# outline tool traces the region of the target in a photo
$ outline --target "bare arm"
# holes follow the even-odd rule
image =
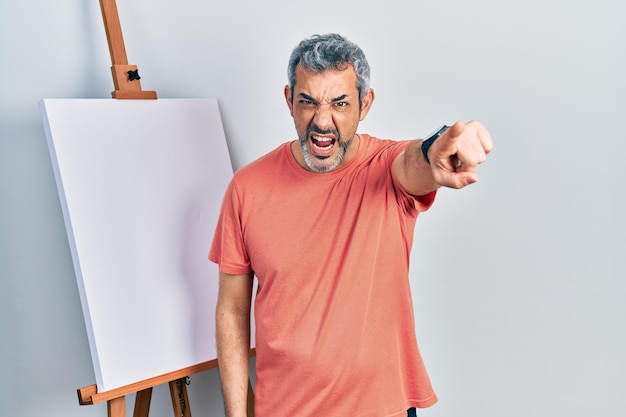
[[[428,152],[430,164],[426,162],[421,151],[422,140],[416,140],[410,143],[405,150],[393,163],[392,172],[394,176],[408,193],[418,196],[424,195],[441,187],[462,188],[477,181],[476,168],[486,160],[486,156],[493,148],[492,140],[488,132],[483,125],[475,121],[466,124],[462,122],[457,122],[433,143]]]
[[[224,397],[227,417],[247,417],[247,399],[249,375],[250,325],[250,318],[253,274],[235,275],[226,274],[220,271],[218,298],[216,312],[217,346],[218,362]]]

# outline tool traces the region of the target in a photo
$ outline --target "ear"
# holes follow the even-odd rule
[[[375,98],[375,94],[373,89],[370,88],[362,100],[359,118],[359,121],[363,121],[367,115],[373,103]]]
[[[291,95],[291,90],[289,86],[290,85],[285,85],[284,90],[284,95],[291,115],[293,116],[293,103]]]

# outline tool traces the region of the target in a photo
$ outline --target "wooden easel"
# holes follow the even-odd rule
[[[136,65],[129,65],[126,52],[117,8],[115,0],[100,0],[100,5],[104,22],[105,28],[112,64],[111,68],[115,90],[112,93],[112,97],[118,99],[157,99],[156,91],[144,91],[141,89],[140,78]]]
[[[122,387],[99,393],[95,384],[77,390],[79,405],[91,405],[107,401],[107,417],[126,417],[126,395],[136,393],[133,417],[148,417],[153,387],[165,383],[169,384],[170,391],[174,413],[174,417],[192,417],[186,386],[188,376],[200,372],[214,368],[218,366],[217,359],[206,362]],[[254,395],[250,381],[248,386],[247,417],[254,417]],[[251,349],[251,356],[255,356],[255,349]]]
[[[217,360],[212,360],[203,363],[104,392],[98,392],[97,385],[91,385],[77,390],[79,405],[90,405],[107,402],[107,409],[108,417],[126,417],[126,395],[136,393],[133,417],[148,417],[153,388],[158,385],[168,383],[175,417],[192,417],[186,386],[190,375],[217,367]],[[99,0],[105,27],[107,40],[112,63],[112,73],[115,90],[111,93],[114,99],[157,99],[156,91],[142,91],[137,66],[128,64],[119,17],[115,0]],[[250,381],[248,386],[247,417],[254,417],[254,395]],[[250,355],[255,356],[255,349],[251,349]]]

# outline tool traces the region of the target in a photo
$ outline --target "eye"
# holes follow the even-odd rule
[[[350,107],[350,103],[346,101],[335,101],[333,104],[333,108],[337,111],[339,112],[348,111],[349,107]]]
[[[299,100],[299,104],[303,106],[313,106],[314,104],[313,100],[305,99],[304,98]]]

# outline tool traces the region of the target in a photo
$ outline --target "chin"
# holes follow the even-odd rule
[[[324,173],[332,171],[336,169],[339,165],[341,163],[342,157],[337,157],[333,159],[328,158],[321,160],[311,156],[307,153],[305,156],[305,160],[309,168],[313,171],[319,173]]]

